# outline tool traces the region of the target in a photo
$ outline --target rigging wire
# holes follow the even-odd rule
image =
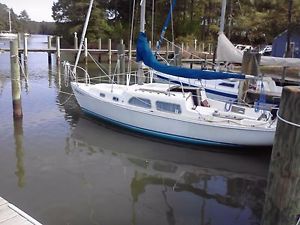
[[[161,46],[162,41],[164,38],[164,36],[166,32],[167,28],[172,16],[172,11],[173,11],[176,4],[176,0],[173,0],[173,2],[171,2],[170,9],[164,24],[160,35],[160,38],[157,44],[156,48],[157,52],[160,48],[160,44]]]
[[[174,29],[173,14],[173,9],[171,12],[171,24],[172,38],[172,51],[174,51],[174,45],[175,41],[174,34]],[[172,4],[172,0],[170,0],[170,7]]]
[[[131,68],[132,52],[132,46],[133,38],[134,26],[135,14],[136,0],[133,0],[132,12],[131,25],[130,37],[129,46],[129,55],[128,70],[129,75],[131,72]]]
[[[154,43],[154,16],[155,4],[155,0],[152,0],[152,16],[151,21],[152,19],[151,24],[152,31],[151,38],[151,49]]]

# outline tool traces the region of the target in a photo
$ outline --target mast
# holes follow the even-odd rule
[[[145,16],[146,0],[141,0],[140,4],[141,8],[140,19],[140,32],[145,32]],[[144,62],[140,61],[138,63],[138,69],[137,73],[138,83],[139,85],[143,84],[143,63]]]
[[[224,32],[225,22],[225,18],[226,8],[227,0],[222,0],[222,7],[221,11],[220,26],[220,33],[223,33]]]
[[[8,12],[9,22],[9,31],[11,34],[12,30],[11,19],[11,13],[9,8]]]
[[[78,64],[79,60],[83,45],[87,28],[89,21],[94,0],[90,0],[89,8],[87,14],[83,30],[81,37],[80,45],[77,53],[75,64],[73,70],[74,75],[76,72],[76,68]]]
[[[140,32],[145,32],[145,22],[146,24],[145,19],[145,12],[146,0],[141,0],[140,6],[141,6],[140,22]]]

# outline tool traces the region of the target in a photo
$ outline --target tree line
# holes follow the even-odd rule
[[[293,28],[300,24],[300,1],[290,0],[227,0],[225,34],[230,38],[233,43],[252,44],[252,45],[263,44],[270,44],[276,36],[288,28]],[[177,0],[176,6],[172,15],[172,19],[165,36],[170,40],[175,39],[176,43],[185,42],[192,42],[196,39],[200,42],[215,42],[219,28],[221,9],[221,0]],[[139,6],[140,0],[95,0],[87,34],[89,42],[95,42],[99,38],[106,39],[110,38],[114,40],[124,39],[127,44],[130,37],[132,19],[134,14],[133,29],[135,36],[138,32],[140,23]],[[73,43],[74,31],[80,36],[85,19],[85,17],[89,4],[89,0],[57,0],[52,7],[52,16],[55,22],[55,26],[51,23],[42,22],[42,23],[31,21],[25,10],[20,15],[12,14],[13,29],[21,32],[55,34],[63,36],[63,41]],[[160,33],[170,8],[171,0],[148,0],[146,8],[146,27],[148,38],[156,42],[159,38]],[[3,30],[7,27],[7,7],[0,3],[0,29]],[[288,10],[291,3],[292,5],[290,12]]]
[[[300,23],[300,1],[284,0],[228,0],[227,3],[225,33],[234,43],[257,44],[267,44],[271,43],[275,37],[289,27],[294,27]],[[196,39],[202,42],[212,42],[216,40],[217,35],[219,28],[221,9],[221,0],[178,0],[172,15],[172,24],[169,25],[166,37],[170,40],[174,39],[178,42],[185,41],[190,42]],[[90,40],[112,38],[128,40],[130,36],[131,22],[133,12],[135,13],[134,28],[135,35],[139,29],[139,0],[96,0],[93,9],[87,35]],[[58,32],[64,35],[68,39],[72,38],[74,32],[81,33],[82,28],[88,6],[89,0],[58,0],[52,7],[53,13],[53,17],[57,24]],[[153,41],[157,41],[159,37],[162,27],[169,10],[171,0],[148,0],[146,8],[146,28],[148,36],[152,38],[152,30],[153,32]],[[288,21],[288,3],[294,3],[291,12],[291,22]],[[133,5],[136,2],[135,10]]]
[[[54,22],[40,22],[32,21],[29,16],[26,10],[21,11],[19,15],[15,14],[13,10],[8,8],[5,4],[0,4],[0,31],[8,31],[9,29],[9,10],[11,14],[12,32],[17,32],[35,34],[54,34],[56,30],[56,26]]]

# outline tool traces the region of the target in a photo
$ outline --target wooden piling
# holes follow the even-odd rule
[[[18,33],[17,35],[18,41],[18,46],[20,47],[21,46],[22,38],[22,33]]]
[[[300,142],[300,118],[299,114],[300,110],[300,88],[296,86],[290,86],[288,87],[284,87],[282,94],[280,106],[278,114],[279,116],[277,125],[269,170],[268,181],[266,192],[265,202],[262,221],[261,225],[298,225],[300,213]]]
[[[98,49],[101,50],[102,46],[102,41],[100,37],[98,40]],[[101,63],[101,53],[99,53],[98,58],[98,62]]]
[[[22,62],[22,55],[20,50],[18,53],[18,58],[21,65]]]
[[[48,49],[51,49],[52,45],[51,47],[51,42],[52,36],[49,36],[47,37]]]
[[[129,48],[128,61],[128,71],[127,71],[130,75],[131,71],[131,67],[132,55],[132,43],[130,40],[129,44]]]
[[[48,49],[51,49],[52,45],[51,47],[51,41],[52,37],[50,36],[47,37],[48,45]],[[48,64],[52,64],[52,61],[51,52],[48,52]]]
[[[88,43],[87,45],[88,42],[86,37],[84,40],[84,61],[86,65],[88,62]]]
[[[175,53],[175,65],[177,66],[181,66],[182,65],[181,61],[181,57],[182,58],[180,54],[180,50],[178,46],[175,46],[175,51],[174,49]]]
[[[257,76],[259,74],[260,54],[258,53],[254,53],[249,51],[245,51],[243,55],[242,64],[242,71],[240,71],[244,74],[253,75]],[[239,85],[238,96],[238,101],[241,102],[245,99],[249,85],[250,80],[243,80],[245,81],[240,81]]]
[[[98,40],[98,49],[101,50],[102,48],[102,41],[100,37]]]
[[[193,60],[194,58],[192,53],[190,57],[191,58],[190,69],[193,69]]]
[[[14,41],[10,41],[10,53],[11,73],[11,78],[12,90],[13,110],[13,115],[14,119],[21,119],[23,116],[21,98],[21,93],[20,74],[20,69],[18,59],[18,40],[12,40]]]
[[[18,45],[18,49],[22,48],[21,47],[21,40],[22,36],[21,33],[18,33],[17,35]],[[18,58],[21,65],[22,62],[22,55],[21,51],[18,51]]]
[[[52,64],[52,57],[50,51],[48,54],[48,64]]]
[[[111,48],[111,39],[108,39],[108,63],[111,64],[112,55]]]
[[[27,64],[28,54],[28,39],[26,35],[24,35],[24,37],[23,41],[24,39],[23,43],[24,47],[23,45],[24,49],[24,65]]]
[[[74,49],[78,49],[78,41],[77,32],[74,32]]]
[[[23,121],[21,117],[20,119],[16,120],[13,121],[14,127],[15,146],[16,154],[16,169],[15,174],[18,178],[18,187],[23,188],[25,185],[25,176],[24,157],[23,137]]]
[[[119,76],[118,74],[117,80],[119,84],[125,84],[125,45],[121,43],[121,44],[118,45],[118,54],[120,65]]]
[[[58,35],[56,38],[56,47],[57,61],[57,65],[61,64],[60,63],[61,54],[60,49],[60,38]]]

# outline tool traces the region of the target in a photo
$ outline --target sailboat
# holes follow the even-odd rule
[[[129,74],[126,84],[104,83],[94,84],[91,83],[87,72],[85,82],[80,83],[76,78],[70,83],[77,101],[81,108],[85,113],[125,128],[138,132],[166,139],[197,144],[205,144],[237,146],[268,146],[272,145],[274,137],[276,124],[276,119],[269,111],[238,105],[230,104],[210,99],[206,97],[205,90],[199,87],[187,87],[175,84],[155,83],[147,83],[129,84],[130,76]],[[140,32],[137,43],[137,48],[138,76],[143,75],[143,64],[147,66],[161,72],[189,78],[212,79],[221,79],[229,77],[236,79],[246,79],[245,75],[234,73],[194,70],[165,65],[158,62],[150,49],[146,35],[144,31],[145,11],[146,0],[142,0],[141,5],[141,25]],[[67,71],[75,76],[78,62],[92,7],[93,0],[91,0],[90,5],[81,39],[81,44],[79,48],[77,57],[74,67],[66,62],[66,67]]]
[[[240,80],[224,79],[207,80],[193,79],[183,77],[173,76],[167,73],[162,73],[157,71],[153,71],[154,76],[163,81],[167,80],[168,82],[179,83],[188,86],[205,88],[208,97],[211,98],[223,101],[237,101],[239,96],[239,92]],[[252,103],[262,94],[267,96],[265,101],[269,104],[268,108],[279,104],[279,100],[282,92],[282,87],[276,85],[275,81],[271,78],[262,76],[252,80],[251,85],[247,91],[247,95],[248,103]],[[217,51],[217,57],[216,61],[220,63],[226,62],[227,63],[242,63],[243,56],[244,52],[233,45],[224,34],[224,30],[226,5],[226,0],[222,0],[222,13],[221,17],[220,30],[218,38]],[[260,64],[264,65],[281,66],[286,67],[291,66],[296,67],[300,67],[300,60],[298,59],[270,57],[268,56],[262,56]],[[168,20],[170,19],[168,14],[161,36],[165,33]],[[175,1],[171,5],[169,14],[173,10]]]
[[[9,27],[9,31],[1,31],[0,34],[0,38],[5,39],[12,39],[17,38],[17,34],[16,33],[12,33],[11,17],[11,13],[9,8],[8,10],[8,15]]]

